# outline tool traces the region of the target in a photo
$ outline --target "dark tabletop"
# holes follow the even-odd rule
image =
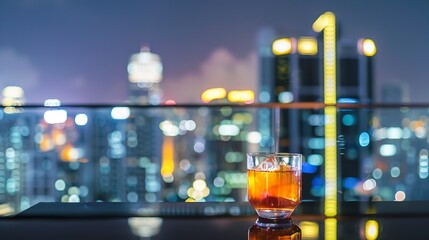
[[[292,217],[294,225],[280,229],[264,229],[253,226],[257,217],[251,207],[246,203],[159,203],[155,204],[129,203],[40,203],[25,211],[12,217],[0,218],[0,239],[146,239],[160,240],[167,239],[319,239],[370,239],[375,236],[379,239],[426,239],[429,221],[429,204],[425,202],[409,202],[399,203],[395,202],[369,203],[344,203],[339,206],[339,214],[333,218],[329,218],[324,215],[319,203],[306,202],[301,204]]]

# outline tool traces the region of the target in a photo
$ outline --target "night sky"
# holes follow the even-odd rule
[[[257,79],[257,35],[262,28],[269,28],[284,36],[299,36],[312,34],[311,26],[314,20],[325,11],[333,11],[340,22],[343,38],[352,41],[365,37],[374,39],[378,48],[375,66],[375,92],[377,101],[381,101],[380,91],[387,83],[402,84],[407,91],[411,102],[429,102],[427,95],[429,87],[428,75],[429,63],[429,1],[366,0],[356,1],[240,0],[233,1],[229,0],[204,1],[198,0],[128,0],[124,1],[110,0],[0,0],[0,89],[12,84],[24,87],[27,103],[41,103],[48,98],[58,98],[65,104],[96,103],[123,103],[126,99],[128,82],[126,68],[131,54],[138,52],[143,44],[148,44],[152,51],[160,55],[164,66],[164,79],[161,85],[164,90],[164,99],[173,99],[180,103],[200,102],[199,96],[202,90],[209,87],[224,87],[229,90],[255,88]]]

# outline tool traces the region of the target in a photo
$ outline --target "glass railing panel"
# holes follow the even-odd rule
[[[351,105],[325,106],[318,103],[309,104],[215,105],[129,106],[68,106],[53,108],[38,106],[29,106],[11,110],[5,108],[0,113],[0,210],[1,215],[18,213],[40,202],[182,202],[186,201],[235,202],[246,202],[246,152],[262,151],[300,152],[304,155],[303,172],[303,199],[323,204],[329,196],[335,197],[335,204],[351,201],[369,202],[374,201],[427,201],[429,197],[426,193],[428,173],[428,106],[382,105],[367,106]]]

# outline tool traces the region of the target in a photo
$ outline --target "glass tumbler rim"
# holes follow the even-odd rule
[[[246,154],[249,156],[256,156],[254,157],[261,156],[271,156],[269,155],[275,156],[292,157],[302,157],[302,155],[301,153],[285,152],[250,152]]]

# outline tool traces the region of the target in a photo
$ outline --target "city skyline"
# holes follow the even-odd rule
[[[0,30],[3,34],[0,40],[0,89],[10,84],[24,87],[27,103],[41,103],[48,98],[59,98],[64,104],[95,103],[122,103],[126,102],[128,82],[126,68],[131,55],[138,52],[142,44],[148,44],[153,52],[159,54],[165,67],[163,80],[160,85],[165,94],[165,100],[173,99],[180,103],[201,102],[199,97],[202,91],[209,87],[224,87],[228,90],[253,89],[257,86],[257,36],[260,29],[267,27],[279,34],[287,36],[312,35],[311,24],[323,12],[329,10],[337,15],[344,38],[353,41],[362,37],[373,38],[377,45],[378,52],[375,58],[375,101],[381,101],[382,85],[392,82],[408,82],[411,102],[425,102],[425,76],[424,53],[429,52],[428,47],[424,43],[429,40],[429,32],[423,28],[429,20],[425,13],[429,8],[429,4],[424,2],[407,5],[398,1],[344,3],[308,1],[304,3],[293,1],[286,3],[249,1],[245,5],[223,1],[203,4],[188,0],[180,3],[148,1],[144,3],[136,1],[120,4],[109,1],[104,3],[77,1],[30,1],[0,2]],[[379,9],[384,10],[380,18]]]
[[[353,108],[309,104],[304,108],[293,109],[259,105],[235,106],[153,106],[149,107],[131,106],[59,106],[59,101],[52,99],[44,106],[57,108],[34,108],[24,111],[14,107],[6,107],[1,113],[3,146],[0,150],[0,201],[6,202],[8,209],[23,210],[40,201],[78,202],[83,201],[205,201],[246,201],[245,153],[259,151],[298,152],[303,154],[303,185],[309,186],[302,190],[304,199],[317,200],[324,198],[325,216],[335,216],[342,201],[366,200],[401,201],[427,198],[426,194],[420,194],[413,185],[424,184],[427,178],[427,136],[428,122],[427,109],[400,107],[396,109],[374,106]],[[255,77],[254,84],[263,78],[269,82],[260,82],[260,102],[274,102],[309,101],[322,101],[328,104],[351,102],[372,103],[374,45],[371,39],[344,41],[343,35],[337,36],[341,29],[333,12],[324,12],[313,26],[314,31],[323,30],[323,38],[295,35],[282,38],[272,44],[271,39],[283,36],[267,28],[257,36],[259,54],[253,56],[261,65],[261,79]],[[241,63],[228,49],[217,50],[199,67],[199,74],[187,75],[190,85],[174,83],[174,92],[200,95],[200,90],[192,83],[207,77],[210,84],[244,79],[246,90],[250,87],[251,70],[257,69]],[[158,83],[163,75],[162,57],[144,46],[138,54],[131,55],[128,64],[129,103],[146,104],[157,95]],[[407,98],[401,87],[392,85],[381,96],[388,101]],[[22,88],[10,87],[4,91],[16,93],[4,102],[21,102]],[[226,102],[226,90],[222,89],[222,93],[204,102]],[[238,98],[227,96],[231,103],[233,99],[250,100],[241,93]],[[224,83],[228,91],[239,85]],[[303,48],[304,43],[313,43],[310,48]],[[323,46],[323,51],[315,51],[317,46]],[[359,49],[357,42],[363,43]]]

